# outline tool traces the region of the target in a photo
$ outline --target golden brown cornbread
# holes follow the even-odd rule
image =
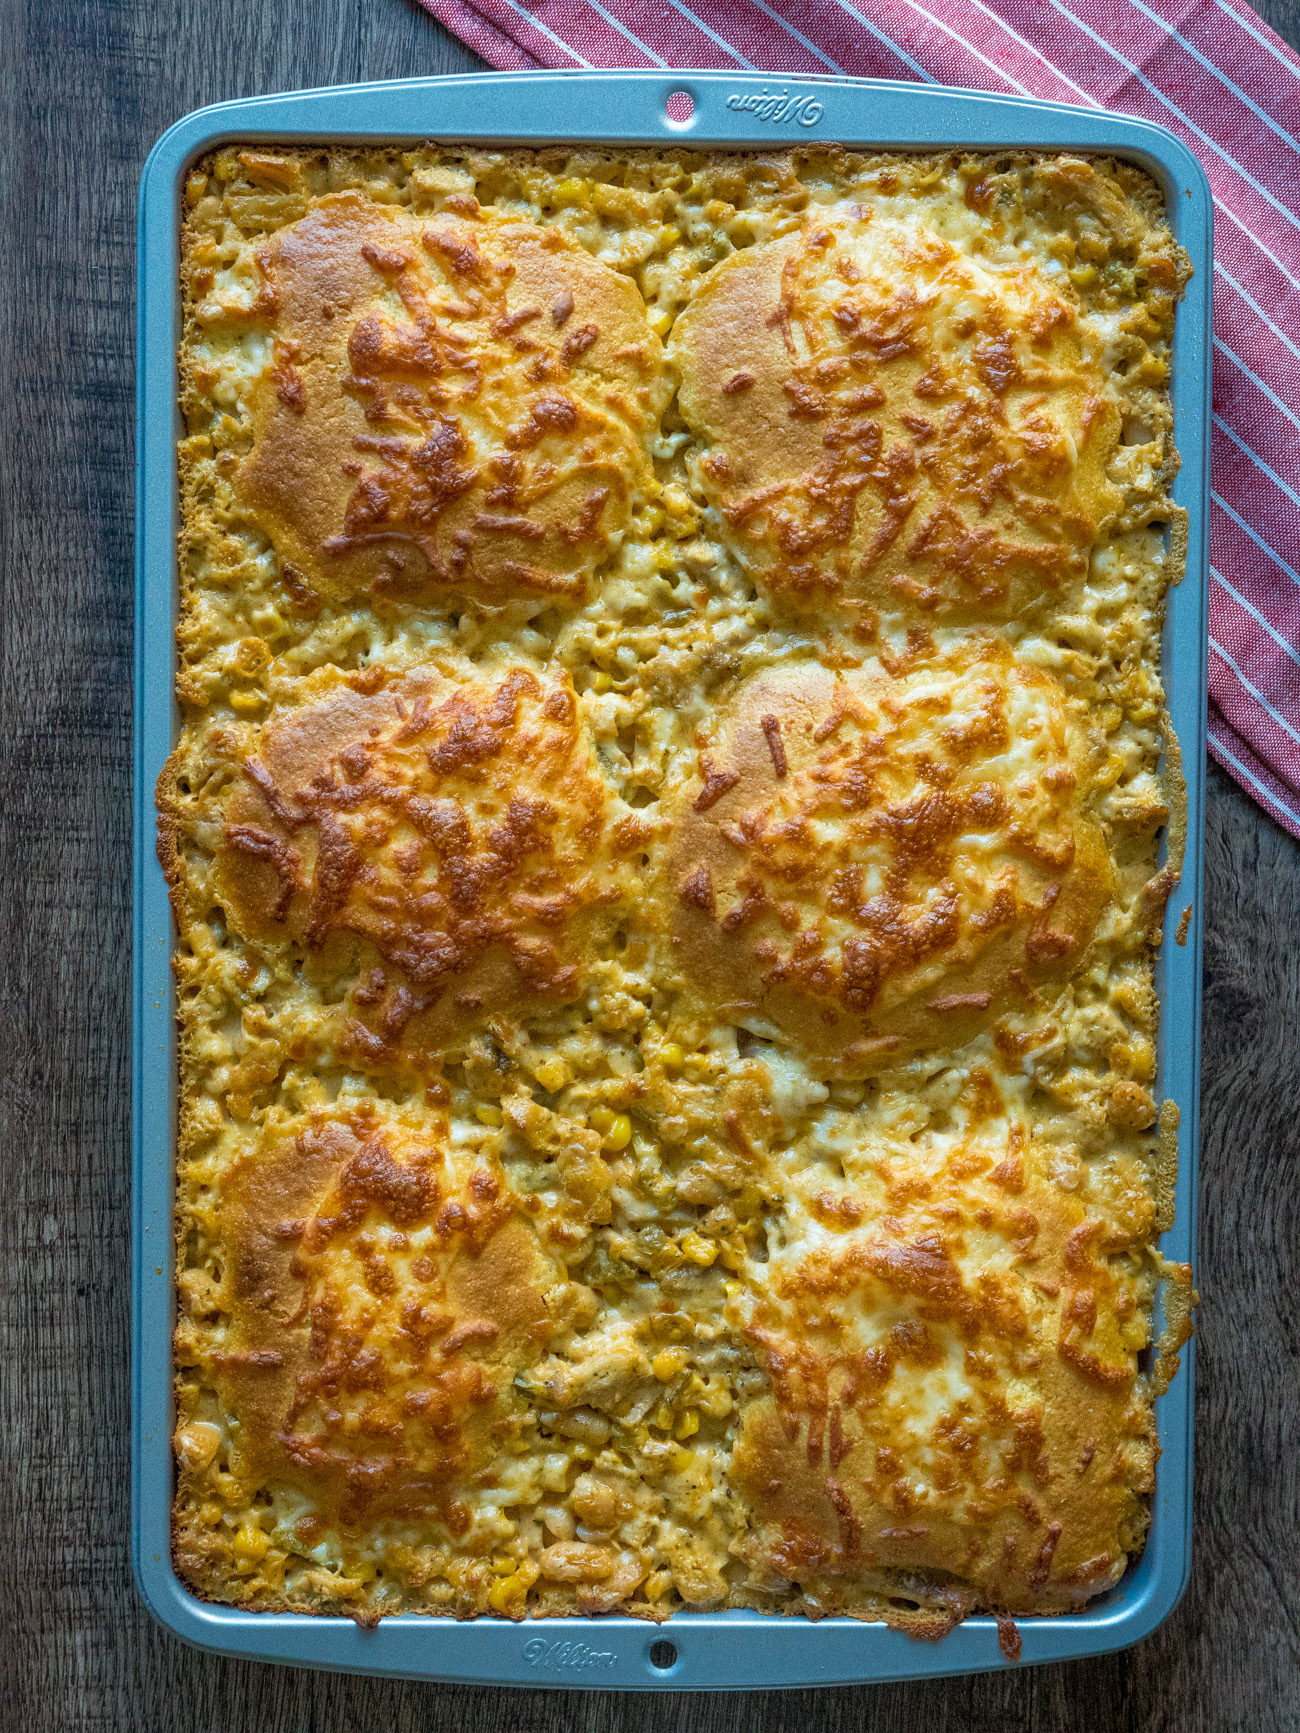
[[[1115,1583],[1145,1538],[1156,1453],[1152,1406],[1179,1340],[1149,1352],[1156,1280],[1189,1281],[1154,1250],[1168,1216],[1170,1119],[1157,1109],[1152,949],[1177,868],[1156,851],[1178,789],[1163,789],[1159,626],[1180,550],[1167,386],[1174,309],[1185,271],[1151,183],[1129,165],[1064,157],[659,151],[232,148],[199,162],[185,192],[178,745],[159,785],[160,852],[176,906],[180,1073],[175,1562],[196,1594],[255,1610],[534,1616],[734,1607],[875,1619],[934,1637],[976,1609],[1014,1618],[1072,1610]]]
[[[1020,1614],[1071,1610],[1119,1579],[1143,1519],[1130,1494],[1152,1447],[1151,1413],[1134,1396],[1130,1357],[1141,1336],[1142,1244],[1151,1229],[1151,1202],[1139,1188],[1123,1200],[1114,1220],[1089,1215],[1080,1200],[1053,1182],[1024,1124],[987,1135],[980,1118],[985,1079],[978,1076],[962,1106],[973,1132],[959,1152],[888,1160],[875,1181],[852,1192],[794,1187],[791,1213],[832,1230],[773,1256],[766,1282],[749,1303],[747,1325],[772,1380],[772,1397],[747,1411],[732,1465],[755,1511],[745,1556],[766,1573],[832,1583],[843,1574],[909,1572],[948,1581],[947,1621],[982,1603]],[[912,1472],[921,1449],[942,1501],[917,1496]],[[956,1218],[966,1225],[960,1245],[948,1225]]]
[[[812,220],[790,235],[732,256],[713,273],[674,328],[672,352],[682,372],[681,413],[703,439],[698,475],[767,587],[781,598],[822,611],[839,602],[884,606],[911,601],[922,618],[1004,619],[1016,617],[1085,576],[1090,549],[1117,515],[1123,497],[1106,472],[1120,437],[1121,409],[1104,391],[1103,344],[1081,324],[1074,297],[1025,260],[1014,271],[989,269],[919,220],[891,221],[855,205],[849,221]]]
[[[222,801],[214,858],[216,884],[234,927],[246,937],[291,936],[325,968],[349,977],[352,989],[330,1038],[342,1049],[379,1064],[416,1044],[431,1057],[497,1012],[520,1016],[531,1000],[565,1002],[579,993],[584,959],[600,949],[631,886],[626,862],[644,846],[650,827],[605,787],[567,675],[545,682],[524,666],[493,679],[451,678],[428,666],[387,684],[318,672],[261,733],[258,752],[242,759]],[[222,749],[200,735],[193,749],[209,759]]]
[[[427,1516],[433,1508],[452,1531],[469,1525],[453,1494],[457,1476],[483,1472],[496,1452],[503,1383],[539,1357],[548,1327],[544,1292],[555,1274],[529,1223],[489,1172],[450,1157],[445,1141],[418,1134],[367,1105],[345,1117],[312,1115],[277,1126],[235,1158],[224,1192],[221,1228],[230,1254],[223,1291],[204,1296],[230,1314],[225,1343],[211,1365],[218,1395],[243,1418],[242,1456],[251,1474],[292,1483],[311,1495],[320,1526]],[[375,1240],[399,1240],[415,1231],[421,1247],[400,1287],[376,1253]],[[193,1462],[213,1439],[200,1427],[182,1435],[181,1448]],[[199,1530],[187,1565],[200,1572],[212,1557]]]
[[[747,681],[719,711],[717,730],[666,804],[674,825],[664,894],[673,901],[674,946],[687,1000],[699,997],[712,1015],[767,1020],[827,1076],[865,1075],[923,1048],[956,1048],[1008,1010],[1034,1002],[1038,985],[1073,971],[1111,890],[1104,840],[1090,812],[1091,772],[1100,755],[1054,679],[1015,663],[1003,641],[971,638],[954,654],[832,672],[818,663],[775,667]]]
[[[324,199],[256,253],[260,290],[273,323],[272,363],[258,384],[253,449],[239,471],[236,487],[306,591],[322,597],[391,593],[429,596],[447,588],[488,598],[520,594],[577,596],[652,481],[645,446],[665,394],[660,350],[633,285],[555,230],[479,217],[473,224],[449,216],[430,226],[345,193]]]

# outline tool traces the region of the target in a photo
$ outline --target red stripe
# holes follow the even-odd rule
[[[1226,20],[1225,27],[1231,28],[1234,19],[1241,32],[1242,43],[1241,52],[1258,56],[1262,66],[1275,65],[1279,60],[1294,73],[1300,68],[1300,58],[1293,47],[1277,34],[1262,17],[1247,6],[1230,4],[1227,0],[1215,0],[1208,14],[1216,22],[1222,18]],[[1257,39],[1261,39],[1268,49],[1262,54]]]
[[[1300,734],[1300,670],[1275,641],[1262,631],[1250,613],[1220,582],[1212,581],[1209,593],[1211,637],[1215,645],[1230,656],[1243,677]],[[1270,726],[1278,725],[1269,717]]]
[[[1294,128],[1295,101],[1300,98],[1300,60],[1287,49],[1287,55],[1295,64],[1297,76],[1292,78],[1263,52],[1248,32],[1218,7],[1194,6],[1190,9],[1169,4],[1167,0],[1143,0],[1149,9],[1165,18],[1172,28],[1214,65],[1223,70],[1233,83],[1288,133]],[[1196,76],[1210,76],[1198,67]]]
[[[1198,65],[1177,42],[1162,32],[1135,8],[1117,6],[1106,0],[1069,0],[1070,10],[1132,62],[1219,146],[1250,167],[1252,174],[1289,208],[1295,209],[1300,167],[1300,155],[1267,129],[1226,83]]]
[[[655,67],[655,59],[650,53],[616,29],[586,0],[531,0],[529,10],[555,34],[565,41],[572,41],[583,55],[595,65],[613,68],[619,66],[646,69]],[[615,6],[605,6],[606,11],[618,18]],[[629,25],[633,36],[640,36],[641,32]],[[629,10],[638,10],[634,0]]]
[[[771,0],[773,8],[851,76],[911,81],[917,76],[900,52],[867,31],[835,0]],[[894,28],[890,33],[903,51],[907,51],[900,31]],[[760,66],[767,65],[767,58],[758,52],[750,57]],[[869,4],[856,8],[869,18],[874,8]]]
[[[1274,721],[1212,644],[1209,659],[1209,679],[1210,695],[1224,717],[1243,741],[1277,772],[1294,764],[1298,745],[1291,735]],[[1291,787],[1291,776],[1282,778]]]
[[[1041,80],[1042,67],[1032,69],[1023,52],[1008,36],[1001,50],[991,41],[969,42],[969,13],[958,3],[955,8],[940,0],[903,0],[919,17],[921,30],[936,44],[934,51],[945,56],[945,82],[1017,94],[1034,94],[1031,79]],[[918,58],[926,62],[926,54],[918,54]]]
[[[1300,649],[1300,586],[1278,565],[1269,560],[1226,513],[1216,508],[1211,515],[1210,562],[1295,648]]]
[[[459,0],[421,0],[427,9],[449,29],[460,36],[473,50],[495,67],[505,70],[533,70],[548,64],[529,53],[510,36]],[[577,65],[574,60],[563,63]]]
[[[563,42],[568,42],[577,52],[568,58],[562,58],[564,51],[533,23],[531,17],[525,17],[502,0],[475,0],[473,12],[490,26],[512,37],[524,51],[534,57],[544,66],[558,67],[579,66],[582,60],[591,58],[578,44],[575,36],[560,30],[556,32]]]
[[[604,7],[670,66],[692,65],[698,68],[735,69],[744,67],[742,56],[717,45],[701,27],[668,4],[650,9],[636,0],[599,0]],[[699,10],[688,5],[687,10]]]
[[[1286,417],[1231,359],[1217,351],[1214,357],[1214,411],[1247,445],[1255,455],[1270,467],[1293,492],[1300,492],[1300,427]]]
[[[1051,64],[1051,60],[1034,41],[1012,27],[986,0],[981,0],[987,11],[973,7],[965,0],[924,0],[928,10],[940,17],[952,28],[972,42],[990,59],[1007,70],[1028,92],[1036,97],[1078,105],[1087,101],[1087,90],[1075,86]]]
[[[1266,384],[1293,413],[1300,414],[1300,356],[1255,315],[1234,286],[1220,273],[1215,286],[1214,328],[1216,336]],[[1298,349],[1300,344],[1290,332],[1286,332]]]
[[[1213,485],[1216,491],[1294,571],[1300,569],[1300,516],[1285,495],[1215,427],[1211,436],[1211,465]]]
[[[749,0],[724,0],[723,4],[711,8],[708,14],[701,12],[710,27],[733,42],[745,59],[755,66],[784,73],[806,72],[825,75],[830,69],[826,64]],[[815,39],[810,32],[800,31],[811,40]],[[692,10],[701,11],[700,6],[693,6]],[[782,10],[774,5],[772,11]]]
[[[960,79],[941,68],[944,37],[932,26],[927,26],[918,14],[900,3],[887,21],[887,34],[911,60],[923,66],[932,77],[948,83],[960,83]],[[869,54],[876,48],[875,42],[865,35],[858,21],[840,0],[832,0],[825,8],[829,16],[832,38],[841,44],[842,52],[832,54],[842,64],[847,64],[843,56],[850,53],[850,43],[857,38]],[[850,0],[853,9],[877,24],[883,22],[879,17],[880,7],[871,5],[869,0]],[[901,76],[916,77],[910,69]],[[882,74],[898,78],[899,72]]]
[[[1216,708],[1211,705],[1207,741],[1210,753],[1272,817],[1293,835],[1300,837],[1300,812],[1296,811],[1297,797],[1288,784],[1278,778],[1241,738]],[[1247,781],[1236,765],[1241,765],[1254,782]]]

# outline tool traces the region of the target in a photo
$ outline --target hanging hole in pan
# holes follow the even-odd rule
[[[678,1657],[678,1652],[674,1644],[665,1640],[661,1640],[653,1644],[650,1650],[650,1659],[653,1666],[660,1670],[668,1670],[676,1664]]]
[[[688,91],[679,89],[670,93],[665,102],[665,113],[670,123],[676,126],[685,126],[691,119],[695,110],[694,98]]]

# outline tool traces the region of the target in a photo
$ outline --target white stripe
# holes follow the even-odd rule
[[[1191,132],[1226,162],[1262,197],[1299,230],[1300,218],[1272,195],[1246,171],[1238,161],[1206,134],[1180,109],[1140,72],[1138,67],[1063,5],[1060,0],[1049,0],[1049,4],[1063,16],[1069,19],[1100,47],[1104,49],[1120,64],[1152,95],[1183,122]]]
[[[1227,435],[1252,462],[1257,467],[1272,480],[1277,487],[1296,505],[1300,508],[1300,496],[1287,485],[1266,462],[1253,451],[1217,414],[1212,417],[1214,425]]]
[[[1043,65],[1058,80],[1066,85],[1078,95],[1083,104],[1096,108],[1101,107],[1094,97],[1076,84],[1058,68],[1051,63],[1042,52],[1022,37],[998,14],[980,0],[967,0],[994,21],[1002,32],[1016,42]]]
[[[1262,538],[1220,495],[1212,490],[1211,499],[1269,558],[1300,587],[1300,575],[1287,564],[1273,547]]]
[[[569,44],[560,38],[516,0],[504,0],[505,4],[528,21],[531,25],[587,70],[594,70],[592,63],[584,58]]]
[[[871,35],[888,49],[893,55],[915,71],[920,79],[931,85],[937,85],[939,81],[869,20],[846,0],[836,0],[836,4],[864,27]]]
[[[669,0],[676,10],[716,44],[729,54],[746,70],[753,71],[761,70],[750,62],[730,43],[726,41],[707,26],[700,17],[677,0]]]
[[[1212,73],[1260,120],[1267,126],[1294,151],[1300,154],[1300,144],[1247,96],[1227,75],[1221,68],[1202,54],[1164,19],[1147,7],[1142,0],[1129,0],[1131,4],[1158,26],[1164,35],[1179,43],[1186,52]]]
[[[762,0],[750,0],[750,2],[776,22],[793,38],[819,59],[831,70],[846,76],[845,69],[829,58],[785,19]]]
[[[940,19],[936,17],[919,4],[919,0],[907,0],[908,4],[934,25],[943,31],[965,51],[978,60],[997,76],[1001,78],[1022,95],[1029,95],[1027,88],[1002,69],[998,67]]]
[[[1293,277],[1282,263],[1258,237],[1236,215],[1225,202],[1216,199],[1215,207],[1216,211],[1228,216],[1241,231],[1270,261],[1296,290],[1300,291],[1300,281]]]
[[[583,0],[584,4],[597,13],[612,27],[641,51],[654,65],[663,70],[670,70],[668,63],[659,57],[638,37],[611,14],[596,0]]]
[[[1300,735],[1259,691],[1252,684],[1235,662],[1214,638],[1210,636],[1209,645],[1233,671],[1243,686],[1284,731],[1300,745]]]
[[[1231,17],[1250,35],[1266,49],[1295,76],[1300,77],[1300,71],[1291,59],[1280,50],[1275,43],[1271,42],[1257,31],[1248,21],[1225,4],[1223,0],[1214,0],[1217,5]]]
[[[1296,824],[1300,827],[1300,817],[1279,797],[1258,780],[1250,770],[1230,751],[1219,737],[1212,729],[1208,729],[1209,736],[1218,750],[1234,769],[1242,775],[1259,794],[1279,808]]]
[[[1286,405],[1271,390],[1229,347],[1216,337],[1213,341],[1213,347],[1228,356],[1246,377],[1300,430],[1300,418]]]
[[[1300,653],[1271,625],[1269,621],[1211,565],[1211,574],[1239,605],[1251,614],[1275,640],[1293,662],[1300,666]]]
[[[1300,348],[1276,325],[1256,302],[1230,274],[1224,267],[1216,262],[1214,268],[1249,306],[1255,314],[1268,328],[1281,341],[1300,359]],[[1295,287],[1300,290],[1300,283],[1296,283]]]

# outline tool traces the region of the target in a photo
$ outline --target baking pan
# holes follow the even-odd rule
[[[1158,1088],[1180,1111],[1176,1223],[1159,1243],[1166,1257],[1185,1262],[1193,1256],[1198,1101],[1204,757],[1211,248],[1211,196],[1204,173],[1188,149],[1167,131],[1143,121],[1082,108],[904,83],[717,73],[549,72],[399,81],[270,96],[212,106],[182,118],[157,142],[143,170],[139,206],[134,934],[133,1557],[136,1581],[154,1615],[177,1636],[216,1652],[292,1664],[430,1679],[613,1689],[737,1689],[867,1682],[965,1673],[1004,1665],[992,1617],[971,1617],[936,1645],[854,1619],[808,1620],[742,1611],[674,1615],[661,1626],[626,1617],[464,1621],[403,1614],[367,1632],[345,1618],[253,1613],[199,1601],[171,1568],[173,1247],[172,1214],[176,1072],[171,920],[165,884],[154,855],[153,786],[178,730],[173,693],[176,589],[176,351],[180,333],[178,245],[182,187],[191,160],[224,141],[406,143],[418,141],[777,147],[826,140],[869,148],[1062,148],[1112,152],[1145,168],[1165,190],[1170,223],[1196,269],[1177,320],[1172,391],[1181,469],[1173,493],[1190,520],[1186,576],[1169,596],[1163,646],[1165,687],[1187,775],[1187,848],[1181,883],[1172,897],[1156,978],[1162,1001]],[[1116,1587],[1080,1614],[1021,1620],[1022,1665],[1106,1653],[1146,1637],[1173,1609],[1186,1582],[1190,1554],[1193,1351],[1186,1349],[1182,1369],[1156,1407],[1162,1452],[1146,1551]],[[667,99],[684,91],[694,104],[689,120],[669,118]],[[1171,930],[1189,903],[1193,914],[1182,944]]]

